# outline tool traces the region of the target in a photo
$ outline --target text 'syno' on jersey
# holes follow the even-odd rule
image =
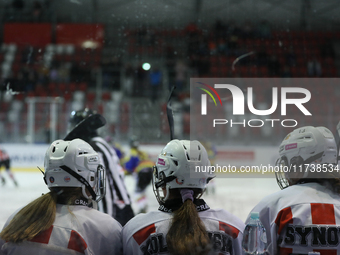
[[[287,255],[292,254],[308,254],[308,252],[319,252],[323,255],[340,255],[340,198],[339,194],[334,193],[328,188],[320,184],[311,182],[303,184],[294,185],[266,197],[257,205],[254,207],[253,212],[259,212],[260,218],[267,231],[268,247],[269,254]]]

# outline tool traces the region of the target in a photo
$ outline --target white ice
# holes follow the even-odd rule
[[[232,213],[244,221],[251,209],[265,196],[279,190],[275,178],[226,178],[227,174],[215,179],[215,194],[209,193],[204,195],[203,197],[211,208],[222,208]],[[42,174],[37,170],[37,172],[14,172],[15,176],[18,180],[19,186],[16,188],[6,174],[2,172],[6,180],[6,185],[0,187],[0,201],[2,201],[0,212],[0,229],[2,229],[8,217],[19,208],[25,205],[42,194],[49,191],[42,178]],[[150,185],[147,190],[147,196],[149,204],[148,210],[157,210],[158,204]],[[126,176],[126,185],[133,199],[134,179],[130,176]],[[136,205],[133,204],[134,211],[138,211]]]

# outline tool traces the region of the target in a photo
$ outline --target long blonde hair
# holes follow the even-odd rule
[[[8,225],[4,228],[0,234],[0,238],[7,241],[16,243],[25,240],[30,240],[42,231],[43,231],[51,227],[55,220],[56,212],[56,207],[58,195],[55,191],[50,191],[50,192],[41,196],[25,206],[15,215]],[[67,197],[69,203],[73,199],[81,194],[81,188],[63,188],[63,196]]]
[[[205,226],[201,220],[196,209],[196,205],[194,204],[192,200],[188,199],[183,203],[179,209],[175,211],[173,217],[172,222],[166,237],[167,244],[169,253],[173,255],[203,255],[211,253],[211,247],[210,240],[207,233]],[[194,197],[198,196],[196,194]]]

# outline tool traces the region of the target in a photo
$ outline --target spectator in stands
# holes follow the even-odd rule
[[[205,56],[210,54],[209,49],[208,42],[208,38],[202,35],[201,34],[198,38],[199,42],[198,40],[198,52],[200,55],[204,55]]]
[[[237,25],[236,21],[232,19],[230,20],[229,21],[227,27],[227,36],[230,37],[239,37],[241,34],[241,30]]]
[[[272,76],[280,76],[281,72],[281,65],[276,55],[271,55],[268,61],[268,67],[269,75]]]
[[[282,72],[281,77],[286,78],[292,77],[291,70],[289,65],[284,65]]]
[[[172,69],[174,66],[175,61],[176,57],[176,51],[172,44],[165,42],[165,51],[166,65],[168,70]]]
[[[286,62],[288,66],[293,67],[291,66],[296,66],[297,62],[296,55],[293,48],[291,46],[288,51],[287,53],[286,51],[285,58]]]
[[[162,73],[160,69],[156,67],[157,68],[152,68],[152,70],[150,70],[149,77],[151,93],[151,99],[152,103],[155,103],[159,95],[162,84]]]
[[[147,30],[145,26],[143,25],[139,26],[136,30],[136,34],[137,42],[139,45],[142,45],[144,42],[145,37],[147,33]]]
[[[135,75],[135,71],[131,63],[127,63],[125,67],[124,74],[124,83],[122,89],[125,95],[127,96],[131,96],[133,91],[134,79]]]
[[[103,77],[103,87],[110,90],[119,90],[120,88],[120,69],[122,64],[120,58],[115,56],[111,56],[104,58],[102,63]]]
[[[58,70],[59,80],[59,82],[64,83],[68,83],[70,80],[70,64],[68,63],[62,62],[64,63],[60,63]]]
[[[228,53],[228,46],[226,40],[223,38],[219,38],[217,42],[217,51],[218,53],[223,55]]]
[[[21,60],[22,64],[30,64],[34,63],[35,57],[36,57],[36,53],[33,47],[29,45],[28,45],[22,50],[21,55]]]
[[[267,21],[269,20],[262,20],[258,26],[257,31],[257,33],[259,38],[268,39],[271,37],[271,27],[269,22]]]
[[[40,22],[42,18],[43,7],[42,6],[41,2],[37,1],[36,0],[33,4],[32,17],[33,21],[36,22]]]
[[[235,21],[233,20],[231,20],[228,25],[227,31],[228,49],[228,54],[234,56],[234,55],[238,55],[238,49],[239,45],[238,44],[238,40],[241,34],[241,31],[239,27],[237,26]]]
[[[266,48],[265,47],[261,47],[258,51],[256,55],[256,59],[257,65],[263,66],[267,66],[268,64],[268,59],[269,57],[266,51]]]
[[[25,84],[26,86],[26,91],[33,91],[35,89],[36,85],[37,78],[37,74],[34,69],[31,69],[28,74],[27,80]]]
[[[175,70],[175,78],[176,90],[177,92],[181,92],[184,89],[186,81],[187,81],[188,67],[184,61],[182,60],[178,60],[176,61]]]
[[[209,52],[210,55],[216,55],[218,53],[217,48],[217,44],[215,40],[209,40],[208,44]]]
[[[157,44],[157,38],[156,33],[154,29],[149,28],[146,30],[145,39],[144,37],[145,44],[146,46],[153,47]]]
[[[145,91],[146,85],[148,78],[147,73],[148,75],[148,71],[144,70],[143,66],[143,62],[142,64],[141,62],[137,68],[136,73],[136,82],[134,90],[134,95],[140,95]]]
[[[310,77],[321,77],[322,73],[322,69],[321,64],[317,59],[315,56],[309,61],[308,60],[307,66],[307,70],[309,78]]]
[[[41,61],[38,66],[37,72],[38,82],[42,84],[47,84],[49,80],[49,68]]]
[[[248,20],[246,20],[241,28],[241,37],[244,39],[253,38],[254,36],[254,29],[251,22]]]
[[[215,41],[218,41],[220,39],[224,39],[225,37],[226,31],[226,27],[224,23],[219,19],[218,18],[215,22],[213,29],[214,36]]]
[[[80,67],[78,63],[77,62],[73,62],[71,66],[70,73],[71,82],[80,82],[81,77],[82,73],[80,69]]]
[[[191,23],[188,23],[184,30],[189,36],[190,37],[195,37],[200,34],[200,30],[197,25],[197,24],[193,22],[189,22]]]
[[[59,80],[59,71],[58,73],[59,63],[57,62],[53,62],[51,67],[49,71],[49,78],[51,82],[58,82]]]

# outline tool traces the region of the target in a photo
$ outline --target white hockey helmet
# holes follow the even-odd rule
[[[337,164],[337,147],[334,136],[330,130],[325,127],[320,127],[306,126],[294,130],[285,137],[280,146],[279,149],[280,158],[276,161],[276,165],[280,167],[281,171],[276,173],[277,182],[281,189],[285,188],[292,184],[292,178],[296,181],[313,177],[314,170],[322,165],[326,166],[330,164]]]
[[[104,168],[100,163],[98,153],[86,142],[80,139],[75,139],[71,141],[57,140],[51,144],[46,153],[44,162],[45,174],[44,179],[49,189],[64,187],[81,187],[83,196],[88,199],[99,202],[105,194],[105,172]]]
[[[192,189],[201,189],[203,193],[208,182],[215,177],[210,171],[210,162],[208,158],[207,152],[203,145],[199,141],[179,140],[176,139],[169,142],[163,149],[159,155],[154,169],[153,178],[153,187],[155,195],[159,203],[165,202],[168,198],[170,189],[181,189],[185,188]],[[165,195],[162,189],[166,190]]]

